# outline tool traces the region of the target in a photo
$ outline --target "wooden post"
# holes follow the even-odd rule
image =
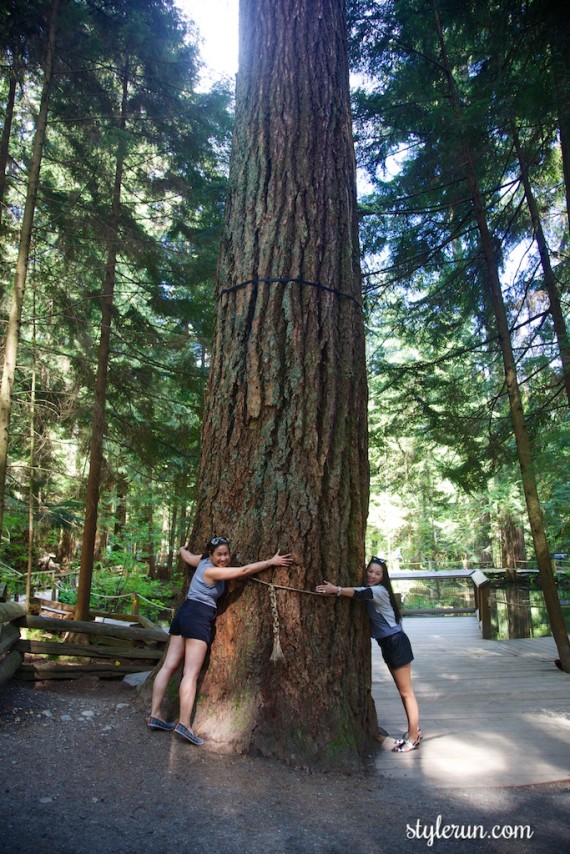
[[[133,592],[132,597],[132,614],[134,615],[138,615],[139,611],[139,601],[138,594],[137,592]]]
[[[0,685],[7,681],[12,677],[23,661],[23,654],[19,651],[14,650],[15,644],[19,641],[20,633],[18,627],[11,625],[3,625],[6,623],[10,623],[13,619],[24,616],[26,612],[24,607],[14,602],[1,602],[0,608]]]
[[[475,570],[471,575],[471,579],[474,585],[475,595],[475,600],[481,633],[483,639],[491,639],[492,634],[491,625],[490,600],[490,579],[480,570]]]

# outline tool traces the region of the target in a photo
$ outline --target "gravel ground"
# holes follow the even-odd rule
[[[0,788],[2,803],[0,834],[0,854],[168,854],[219,854],[289,854],[367,854],[371,852],[517,852],[560,852],[570,850],[570,783],[511,788],[435,790],[416,784],[412,777],[403,782],[390,781],[373,771],[350,776],[295,771],[266,759],[238,756],[222,756],[187,744],[167,733],[149,731],[134,700],[134,690],[119,682],[86,678],[73,682],[25,683],[14,681],[0,688]],[[500,833],[503,838],[491,839],[491,833]],[[516,832],[519,839],[505,839]],[[520,839],[530,831],[533,838]]]

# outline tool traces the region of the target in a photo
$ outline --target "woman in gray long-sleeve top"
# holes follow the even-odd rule
[[[408,731],[400,738],[396,740],[392,751],[402,753],[417,749],[422,739],[422,733],[419,727],[419,710],[412,684],[411,663],[414,657],[409,639],[403,630],[398,606],[394,596],[386,564],[383,559],[373,556],[367,567],[367,587],[342,587],[326,581],[316,587],[316,592],[326,595],[361,599],[367,602],[372,637],[376,639],[401,697],[408,723]]]

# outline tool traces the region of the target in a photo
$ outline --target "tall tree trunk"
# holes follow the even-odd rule
[[[113,534],[114,539],[113,546],[113,551],[124,549],[126,545],[122,542],[123,532],[127,519],[127,509],[128,481],[126,477],[123,473],[119,472],[116,478],[116,505],[114,515],[115,520]]]
[[[513,570],[508,574],[513,578],[517,577],[514,571],[518,568],[520,564],[526,561],[526,555],[524,537],[524,529],[517,522],[510,511],[507,509],[500,513],[499,522],[501,537],[501,566],[508,570]]]
[[[9,148],[9,144],[14,110],[17,78],[15,59],[10,70],[8,97],[6,105],[2,137],[0,144],[0,224],[1,226],[5,203],[6,185],[7,187],[6,177]]]
[[[154,579],[157,577],[156,568],[156,546],[154,534],[154,523],[155,525],[153,502],[151,497],[151,501],[147,504],[145,509],[146,517],[146,523],[148,527],[148,536],[147,541],[143,546],[143,553],[141,556],[142,560],[146,562],[148,567],[148,575]],[[148,475],[148,482],[147,486],[151,489],[151,496],[153,487],[153,474],[151,469]]]
[[[295,566],[291,571],[267,572],[260,579],[310,592],[323,577],[348,585],[362,582],[365,559],[364,538],[368,502],[367,401],[363,319],[361,305],[355,178],[343,0],[297,0],[294,15],[288,0],[242,0],[240,8],[240,63],[236,94],[236,124],[217,284],[218,316],[203,428],[199,496],[190,546],[199,551],[213,534],[229,534],[237,563],[268,556],[277,548],[294,553]],[[370,640],[366,610],[356,602],[322,600],[303,593],[276,590],[278,623],[272,624],[268,587],[252,581],[238,587],[218,622],[217,635],[197,710],[196,727],[217,742],[298,762],[353,763],[377,728],[371,693]],[[277,631],[284,658],[274,663],[270,659]]]
[[[103,444],[106,426],[105,409],[110,351],[110,343],[117,254],[119,242],[120,202],[125,155],[124,131],[126,127],[128,87],[128,61],[123,72],[122,100],[119,127],[121,132],[118,145],[113,192],[106,268],[102,293],[102,312],[95,392],[91,431],[90,460],[86,498],[84,531],[82,541],[77,603],[75,609],[75,620],[84,621],[88,619],[97,527],[99,497],[103,459]]]
[[[533,231],[537,244],[541,261],[545,286],[548,294],[551,314],[562,365],[563,381],[568,402],[570,406],[570,341],[558,291],[556,280],[550,261],[550,255],[545,235],[543,230],[538,207],[530,182],[528,164],[521,143],[517,127],[514,122],[511,122],[511,130],[520,167],[525,196],[531,219]]]
[[[531,445],[526,423],[507,318],[491,235],[488,226],[483,199],[478,183],[474,157],[469,142],[465,137],[463,145],[463,156],[486,268],[490,297],[497,326],[498,339],[502,354],[506,385],[526,505],[542,587],[553,636],[556,643],[562,667],[566,672],[570,672],[570,644],[556,587],[550,551],[547,541],[532,457]],[[436,0],[432,0],[436,29],[441,49],[442,63],[448,80],[450,101],[458,120],[462,122],[462,110],[448,59]]]
[[[176,543],[178,527],[178,516],[179,506],[178,497],[176,496],[172,505],[170,519],[168,534],[168,552],[166,562],[166,573],[165,578],[169,579],[172,573],[173,567],[175,545]]]
[[[32,355],[30,401],[30,433],[29,466],[28,513],[28,553],[26,583],[26,606],[29,612],[32,590],[32,581],[35,529],[35,511],[37,499],[36,480],[36,417],[36,321],[35,295],[33,291],[32,332]]]
[[[14,284],[11,297],[9,315],[6,332],[2,378],[0,390],[0,535],[3,527],[3,521],[12,399],[22,311],[25,293],[28,264],[43,150],[47,128],[49,99],[53,80],[55,46],[60,0],[53,0],[52,4],[43,84],[39,112],[36,127],[24,211],[20,233],[19,247]]]

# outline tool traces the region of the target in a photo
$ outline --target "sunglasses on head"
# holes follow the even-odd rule
[[[372,556],[369,562],[371,563],[375,563],[385,565],[385,559],[377,556]]]
[[[224,537],[215,537],[210,540],[210,546],[228,545],[229,543],[228,539]]]

